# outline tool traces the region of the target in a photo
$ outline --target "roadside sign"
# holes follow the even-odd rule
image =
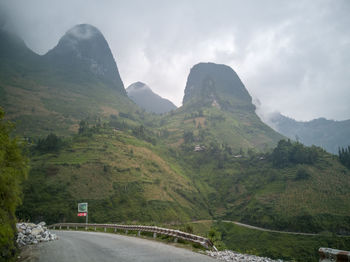
[[[79,216],[82,217],[80,216],[86,217],[86,224],[88,224],[88,203],[78,203],[78,216]]]
[[[81,213],[87,213],[88,211],[88,203],[78,203],[78,212]]]

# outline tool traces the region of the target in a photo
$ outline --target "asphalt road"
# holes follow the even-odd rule
[[[161,261],[168,262],[172,261],[195,262],[214,262],[215,260],[205,255],[192,252],[188,250],[176,247],[155,241],[134,237],[125,236],[121,235],[95,232],[65,231],[55,231],[59,238],[58,240],[44,243],[32,247],[24,252],[22,261],[39,262],[110,262],[124,262],[135,261],[156,262]]]

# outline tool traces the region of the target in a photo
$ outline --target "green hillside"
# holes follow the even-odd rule
[[[93,133],[77,135],[64,141],[61,149],[48,152],[43,152],[33,145],[32,152],[30,178],[27,182],[24,189],[25,196],[23,206],[18,212],[19,216],[23,218],[29,218],[34,221],[44,219],[51,223],[59,221],[80,221],[76,216],[76,202],[89,202],[89,217],[92,222],[96,222],[151,221],[181,221],[209,217],[208,209],[199,192],[194,188],[190,179],[181,167],[172,160],[169,151],[160,145],[156,147],[143,139],[135,137],[131,132],[118,130],[108,127],[94,129]]]
[[[260,120],[255,113],[231,112],[225,111],[215,107],[201,107],[193,109],[185,106],[165,117],[161,120],[162,128],[161,130],[164,135],[164,142],[172,146],[183,146],[193,150],[194,146],[198,144],[209,148],[211,143],[230,146],[238,155],[241,150],[246,151],[253,148],[259,151],[267,151],[277,144],[278,140],[283,138],[283,136],[274,131]]]
[[[217,147],[203,152],[188,152],[183,155],[184,163],[191,170],[192,178],[200,192],[204,194],[209,204],[211,213],[214,218],[240,221],[250,224],[273,229],[304,232],[314,232],[331,231],[340,234],[350,234],[350,219],[349,215],[350,205],[349,199],[350,193],[348,188],[350,173],[348,169],[339,163],[335,157],[318,148],[313,148],[317,155],[316,160],[312,163],[300,161],[281,167],[275,165],[273,153],[256,153],[252,150],[238,158],[227,148],[221,148]],[[300,152],[308,151],[308,148],[304,147],[299,144],[302,148]]]
[[[24,205],[18,215],[39,221],[41,216],[49,221],[77,221],[75,215],[76,203],[80,201],[88,201],[92,210],[91,218],[96,222],[136,220],[169,222],[211,218],[235,220],[273,229],[307,232],[331,231],[340,234],[349,234],[350,224],[348,211],[350,207],[348,186],[350,173],[335,157],[316,147],[309,148],[297,143],[280,143],[273,152],[260,153],[251,149],[239,156],[230,146],[212,143],[203,151],[195,152],[191,146],[170,147],[162,142],[161,134],[141,126],[127,125],[122,118],[112,119],[102,125],[97,122],[83,129],[80,125],[81,134],[64,139],[59,149],[46,149],[35,144],[31,146],[31,167],[30,180],[26,183]],[[291,152],[287,162],[279,158],[284,145]]]

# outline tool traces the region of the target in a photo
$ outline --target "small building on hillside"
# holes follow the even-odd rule
[[[194,152],[198,152],[206,150],[205,149],[205,147],[204,146],[196,145],[194,148]]]

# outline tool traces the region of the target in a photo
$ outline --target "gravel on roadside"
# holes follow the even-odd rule
[[[206,252],[208,256],[213,257],[219,260],[229,262],[278,262],[283,262],[283,260],[277,259],[279,260],[274,260],[269,258],[263,257],[259,257],[254,255],[242,254],[233,251],[227,250],[223,251],[217,251],[219,252],[212,251],[208,251]]]

